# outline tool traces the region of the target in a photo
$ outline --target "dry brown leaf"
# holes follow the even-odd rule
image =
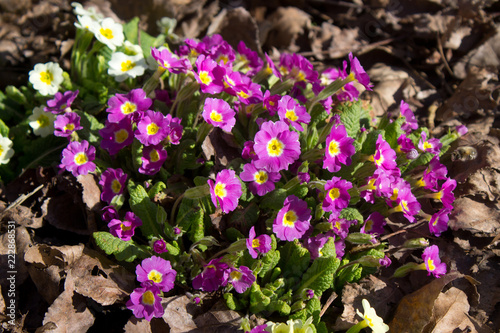
[[[42,269],[54,265],[62,269],[65,269],[79,259],[83,253],[84,245],[80,244],[75,246],[52,246],[45,244],[37,244],[29,248],[24,255],[24,260],[38,268]]]
[[[315,57],[319,59],[332,58],[330,59],[346,58],[349,52],[355,52],[361,49],[366,43],[360,38],[359,29],[358,27],[350,28],[344,28],[342,29],[328,22],[323,22],[321,27],[313,26],[311,27],[313,34],[311,37],[311,48]]]
[[[83,189],[82,194],[82,199],[85,204],[89,210],[97,209],[100,204],[101,200],[100,195],[101,195],[101,191],[94,177],[94,175],[90,174],[84,175],[78,175],[77,180],[81,185]]]
[[[15,252],[12,254],[12,244],[9,240],[9,232],[0,235],[0,267],[3,267],[0,271],[0,282],[4,288],[7,284],[6,278],[10,276],[9,271],[16,271],[16,285],[19,286],[25,281],[28,276],[26,264],[23,258],[25,250],[32,244],[31,238],[26,228],[22,226],[20,226],[15,229]],[[10,269],[9,267],[10,261],[15,257],[15,269]]]
[[[209,132],[202,144],[202,149],[206,159],[208,160],[215,156],[215,161],[217,165],[227,166],[230,162],[237,158],[241,158],[241,152],[239,146],[236,142],[234,137],[232,134],[226,133],[219,128],[215,127]]]
[[[494,237],[500,230],[500,213],[497,207],[487,204],[483,201],[467,197],[457,198],[454,203],[454,210],[450,216],[449,225],[452,230],[456,230],[461,229],[466,230],[478,236],[483,235],[489,237]]]
[[[239,328],[241,323],[242,316],[234,311],[228,309],[224,301],[220,300],[207,312],[195,318],[194,321],[200,330],[205,332],[214,331],[222,333],[240,332]]]
[[[165,312],[163,316],[163,320],[167,323],[170,328],[170,333],[179,333],[188,332],[197,328],[197,326],[193,319],[195,315],[199,314],[200,308],[196,307],[187,296],[183,295],[184,296],[174,296],[163,299],[162,305],[165,310]]]
[[[32,229],[37,229],[43,226],[43,216],[35,217],[35,215],[30,208],[22,205],[18,205],[12,208],[5,212],[6,204],[2,201],[0,201],[0,212],[2,212],[2,219],[11,221],[15,221],[16,223],[25,227],[34,228]]]
[[[308,35],[311,25],[311,17],[306,12],[294,7],[280,7],[258,28],[263,30],[261,36],[261,42],[268,48],[275,47],[281,50],[287,50],[290,52],[298,52],[304,44],[307,47],[302,49],[307,49],[309,44]]]

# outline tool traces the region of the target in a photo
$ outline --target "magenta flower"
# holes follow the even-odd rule
[[[225,73],[223,77],[224,92],[225,92],[233,96],[237,96],[236,91],[238,90],[237,86],[242,85],[244,85],[243,80],[243,74],[237,71],[233,71],[229,68],[225,68]]]
[[[402,134],[397,140],[398,148],[397,146],[397,151],[400,152],[407,154],[411,152],[412,150],[416,149],[411,139],[409,138],[404,134]]]
[[[390,197],[393,193],[392,184],[396,183],[399,178],[399,173],[388,172],[383,169],[376,169],[372,176],[366,177],[367,184],[363,186],[358,188],[360,192],[360,196],[366,201],[370,203],[375,203],[375,197]],[[400,171],[399,167],[393,170]]]
[[[112,235],[121,239],[125,241],[130,241],[135,232],[135,228],[142,225],[142,221],[132,212],[127,212],[125,215],[124,220],[122,221],[118,219],[112,219],[108,224],[108,226]]]
[[[102,208],[102,217],[103,221],[108,222],[109,222],[113,219],[119,219],[119,215],[115,207],[110,205],[111,206],[106,206]]]
[[[167,70],[172,73],[177,74],[182,73],[186,73],[191,70],[191,66],[190,62],[185,59],[180,59],[167,48],[160,50],[154,47],[151,47],[151,54],[159,66]]]
[[[385,217],[381,214],[380,213],[375,211],[367,217],[363,226],[361,227],[360,232],[363,233],[367,233],[371,234],[380,235],[384,233],[384,227],[386,224]]]
[[[256,133],[255,138],[254,150],[259,159],[255,161],[255,166],[258,168],[263,168],[270,172],[279,172],[280,170],[287,169],[289,165],[296,161],[300,156],[300,146],[298,133],[290,131],[288,125],[281,121],[275,122],[269,121],[262,124],[260,130]]]
[[[353,56],[352,51],[349,55],[350,69],[350,74],[353,74],[355,78],[359,83],[365,87],[365,89],[370,91],[373,89],[371,89],[373,85],[370,83],[370,79],[368,75],[365,71],[364,69],[357,58]]]
[[[263,101],[263,96],[260,85],[253,82],[249,77],[242,75],[240,84],[234,87],[234,90],[238,99],[241,103],[246,105],[259,103]]]
[[[271,250],[271,238],[269,235],[263,234],[255,238],[256,235],[254,227],[252,226],[249,232],[249,238],[246,239],[246,245],[250,255],[255,259],[258,257],[258,253],[262,253],[264,254]]]
[[[45,112],[50,112],[54,114],[60,114],[64,112],[68,112],[71,111],[71,105],[76,98],[79,92],[77,89],[75,92],[69,91],[64,92],[64,96],[61,92],[57,92],[52,100],[47,100],[47,107],[43,107]]]
[[[432,190],[437,190],[438,182],[439,180],[443,180],[447,179],[446,174],[447,176],[447,169],[444,165],[439,162],[439,156],[435,155],[430,162],[423,175],[416,183],[417,186]]]
[[[431,216],[429,216],[429,231],[438,238],[440,236],[442,232],[446,231],[448,228],[449,215],[451,211],[449,208],[443,208],[436,213]]]
[[[152,248],[155,253],[159,254],[163,253],[168,252],[168,250],[166,246],[166,242],[162,239],[157,239],[159,240],[154,241]]]
[[[207,98],[205,101],[202,114],[203,117],[206,122],[216,127],[219,127],[226,132],[231,132],[232,129],[236,122],[235,115],[235,111],[231,109],[230,105],[225,101],[221,99],[211,98]]]
[[[321,250],[330,238],[330,237],[324,234],[318,234],[318,235],[311,237],[306,237],[304,247],[307,248],[310,254],[311,258],[311,260],[313,260],[321,256],[322,256]]]
[[[167,119],[161,112],[157,112],[149,110],[144,113],[144,115],[137,125],[137,129],[134,134],[137,139],[145,146],[156,145],[166,138],[169,133],[169,124]]]
[[[273,74],[281,80],[282,78],[282,76],[280,72],[277,68],[273,61],[266,52],[265,54],[266,64],[265,69],[264,69],[268,76],[269,75]]]
[[[247,159],[256,160],[257,158],[257,156],[254,150],[254,142],[252,141],[246,141],[244,144],[244,146],[242,152],[242,157],[243,159]]]
[[[468,133],[468,128],[464,125],[458,125],[460,126],[456,126],[455,130],[456,130],[459,136],[463,136]]]
[[[152,100],[146,97],[146,93],[140,88],[131,90],[128,94],[117,94],[109,99],[108,103],[109,107],[106,111],[108,112],[108,121],[112,123],[120,122],[124,118],[133,119],[135,123],[140,117],[139,114],[149,109],[152,104]]]
[[[352,188],[352,183],[338,177],[333,177],[332,179],[327,181],[324,188],[326,193],[325,194],[325,198],[322,205],[323,210],[338,216],[341,210],[347,207],[349,203],[350,197],[348,190]]]
[[[307,203],[293,195],[289,195],[285,200],[282,208],[278,213],[273,225],[273,231],[279,239],[290,241],[301,238],[310,227],[311,211],[307,206]]]
[[[440,139],[432,138],[428,140],[427,139],[427,135],[425,131],[421,131],[421,139],[419,140],[418,147],[421,151],[432,153],[432,154],[437,155],[440,153],[440,149],[442,148],[442,143],[438,140]]]
[[[442,275],[446,274],[447,269],[445,263],[441,263],[439,256],[439,249],[437,245],[433,245],[426,248],[422,254],[422,258],[424,261],[425,268],[428,272],[428,275],[434,275],[437,279]]]
[[[353,144],[354,140],[348,136],[344,125],[341,124],[332,128],[332,129],[326,140],[325,156],[323,162],[323,168],[331,172],[338,172],[341,168],[341,164],[347,165],[351,165],[351,156],[355,154],[355,149]]]
[[[316,94],[323,90],[323,86],[326,86],[332,83],[339,78],[343,80],[348,77],[347,70],[347,63],[345,60],[342,69],[333,68],[329,68],[324,71],[320,76],[321,82],[321,86],[312,87],[316,90],[315,92]],[[353,82],[348,82],[336,94],[337,100],[342,101],[353,101],[358,99],[359,95],[359,91],[355,87]],[[330,98],[330,106],[332,100]]]
[[[389,267],[392,263],[391,259],[387,256],[383,256],[385,257],[379,260],[379,264],[384,267]]]
[[[281,177],[280,172],[268,172],[264,169],[260,169],[256,168],[253,161],[252,162],[243,166],[243,170],[240,174],[241,179],[246,182],[252,182],[248,185],[251,192],[255,195],[262,196],[271,191],[275,189],[274,183],[278,181]]]
[[[70,137],[74,131],[84,129],[80,124],[80,117],[77,113],[73,112],[69,112],[57,116],[54,122],[54,135],[60,137]]]
[[[164,259],[156,256],[151,257],[143,260],[141,264],[136,266],[136,270],[137,280],[144,286],[152,285],[160,289],[161,291],[166,292],[170,291],[174,287],[174,283],[177,273],[172,267],[170,261]]]
[[[225,70],[213,60],[209,58],[204,55],[200,55],[196,61],[196,65],[198,72],[194,73],[196,79],[200,85],[201,90],[203,93],[216,94],[220,93],[224,88],[223,81],[223,77],[225,73]]]
[[[228,281],[232,284],[234,289],[239,293],[243,293],[255,282],[256,278],[252,271],[248,267],[244,266],[240,266],[238,269],[232,268],[229,274]]]
[[[318,73],[315,71],[311,62],[304,57],[295,53],[291,55],[289,54],[281,54],[280,59],[280,69],[285,73],[284,76],[288,76],[297,82],[306,81],[312,83],[316,82],[318,78]]]
[[[448,178],[442,185],[440,191],[437,192],[426,196],[436,199],[442,202],[444,207],[449,209],[453,209],[453,205],[452,205],[455,199],[453,191],[456,187],[457,184],[455,179]]]
[[[147,287],[136,288],[131,294],[129,299],[126,304],[127,308],[131,310],[136,318],[144,318],[150,322],[153,317],[157,318],[161,318],[164,314],[164,310],[161,303],[160,291],[157,287],[151,286],[145,286]]]
[[[263,325],[256,326],[252,329],[251,330],[249,333],[266,333],[267,324],[263,324]]]
[[[357,224],[357,220],[348,220],[343,218],[339,218],[333,214],[332,213],[329,217],[329,222],[332,223],[332,228],[331,232],[338,236],[338,239],[342,239],[342,240],[346,239],[349,233],[349,228],[353,225]]]
[[[242,194],[242,190],[240,180],[236,176],[234,171],[226,169],[218,173],[216,177],[215,183],[211,180],[207,180],[210,187],[211,197],[213,203],[216,208],[220,205],[220,207],[224,213],[228,213],[231,211],[235,210],[238,204],[238,201]]]
[[[267,89],[263,96],[263,104],[264,108],[268,111],[271,116],[274,116],[278,110],[278,104],[282,96],[277,94],[273,95],[271,95],[270,91],[268,90]]]
[[[414,130],[418,129],[418,123],[412,111],[409,107],[409,105],[402,100],[400,104],[400,116],[405,117],[406,121],[401,127],[402,130],[406,132],[406,134],[410,134],[412,130]]]
[[[206,266],[205,264],[203,271],[193,279],[192,284],[194,289],[200,289],[206,292],[211,292],[216,291],[220,287],[226,286],[228,281],[229,275],[229,267],[226,263],[220,262],[220,258],[211,260]]]
[[[104,128],[98,131],[102,138],[101,143],[101,147],[109,152],[110,155],[114,155],[127,146],[131,145],[134,139],[131,120],[127,118],[125,118],[118,122],[119,123],[114,123],[107,121]]]
[[[371,160],[374,162],[376,167],[379,168],[385,169],[386,171],[390,171],[397,168],[396,158],[396,154],[394,150],[390,146],[383,138],[380,133],[376,142],[376,149],[375,154],[371,156]]]
[[[76,142],[78,141],[70,142],[68,145],[62,152],[62,158],[61,163],[59,166],[60,168],[64,168],[72,173],[76,177],[80,175],[85,175],[96,170],[96,165],[92,162],[95,158],[95,147],[89,145],[88,141],[84,140],[81,142]]]
[[[183,127],[181,124],[181,119],[176,117],[172,117],[169,113],[165,118],[167,122],[167,128],[168,128],[167,132],[168,132],[167,136],[166,141],[174,145],[178,145],[180,143],[180,139],[182,138],[183,131]]]
[[[247,47],[243,41],[239,41],[237,48],[238,53],[236,57],[236,60],[243,65],[242,70],[247,73],[247,75],[253,76],[262,68],[263,64],[263,60],[259,57],[258,53],[254,51]]]
[[[231,45],[224,40],[221,41],[221,42],[213,46],[210,51],[210,57],[215,60],[216,63],[222,66],[226,66],[231,67],[236,57],[234,50]]]
[[[421,207],[420,203],[417,200],[413,194],[409,185],[407,186],[403,186],[396,192],[397,198],[392,197],[390,198],[396,202],[396,206],[388,211],[391,213],[398,212],[402,212],[405,217],[412,223],[414,222],[415,218],[414,216],[420,211]]]
[[[300,132],[304,130],[300,123],[309,124],[311,117],[307,112],[306,107],[302,106],[289,96],[285,95],[279,100],[278,105],[278,114],[281,120],[290,125]]]
[[[153,145],[147,146],[143,148],[141,160],[143,162],[139,168],[139,173],[147,175],[153,175],[159,172],[163,164],[167,158],[167,152],[161,144]]]
[[[100,179],[99,184],[102,188],[101,196],[101,200],[102,200],[110,204],[114,197],[123,193],[126,180],[127,180],[127,174],[125,174],[121,168],[116,169],[108,168],[102,174]]]

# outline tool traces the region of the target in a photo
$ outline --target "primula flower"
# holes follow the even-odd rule
[[[144,286],[146,287],[137,288],[131,293],[130,298],[126,304],[127,308],[131,310],[136,318],[144,318],[150,322],[153,317],[157,318],[161,318],[164,314],[164,310],[161,303],[160,291],[157,287],[151,286]]]
[[[285,53],[280,55],[280,69],[284,76],[288,76],[297,82],[305,81],[307,82],[314,83],[318,78],[318,73],[314,71],[313,66],[309,60],[304,57],[300,55],[295,53],[291,55]]]
[[[232,67],[232,63],[233,63],[236,57],[235,52],[231,45],[227,41],[223,40],[218,44],[211,48],[210,53],[210,57],[216,61],[219,65],[224,66]]]
[[[271,238],[269,235],[263,234],[255,238],[256,235],[254,226],[252,226],[249,232],[249,238],[246,239],[246,245],[250,255],[255,259],[258,257],[258,253],[262,253],[264,254],[268,252],[271,248]]]
[[[371,91],[373,86],[370,82],[370,79],[368,75],[365,71],[364,69],[357,58],[353,56],[352,52],[350,53],[349,54],[350,70],[350,74],[354,75],[354,77],[359,83],[365,87],[365,89]]]
[[[3,137],[0,133],[0,165],[9,163],[10,159],[14,154],[14,150],[12,149],[13,143],[11,140],[6,137]]]
[[[323,210],[338,216],[341,210],[347,207],[349,203],[350,197],[348,190],[352,188],[352,183],[338,177],[333,177],[332,179],[327,181],[324,188],[326,193],[325,194],[325,198],[322,205]]]
[[[405,217],[412,223],[414,222],[415,218],[414,216],[420,211],[421,206],[413,194],[409,185],[401,187],[397,192],[397,198],[390,197],[393,200],[395,200],[396,206],[388,211],[391,213],[398,212],[402,212]]]
[[[426,248],[421,256],[424,261],[418,268],[424,269],[428,271],[428,276],[432,274],[437,278],[438,278],[442,275],[446,274],[447,269],[445,263],[441,263],[439,256],[439,249],[437,245],[433,245]]]
[[[321,74],[320,79],[320,86],[316,85],[313,89],[315,89],[315,93],[317,94],[326,86],[332,83],[339,78],[343,80],[348,77],[347,70],[347,62],[344,61],[344,65],[342,69],[332,68],[328,68]],[[358,99],[359,95],[359,91],[354,86],[353,82],[348,82],[335,95],[338,101],[353,101]],[[332,99],[330,98],[329,106],[332,104]]]
[[[56,136],[69,138],[75,131],[83,129],[83,126],[80,125],[80,116],[74,112],[69,112],[57,116],[56,120],[54,122],[54,135]]]
[[[146,94],[142,88],[132,89],[128,94],[117,94],[109,99],[108,104],[109,106],[106,111],[108,112],[108,121],[114,123],[120,122],[124,118],[133,118],[134,122],[137,122],[138,118],[138,114],[143,112],[147,110],[152,104],[152,100],[146,97]]]
[[[132,128],[131,120],[127,118],[123,118],[120,122],[116,123],[112,123],[107,121],[104,128],[98,131],[102,138],[101,143],[101,147],[109,152],[110,155],[114,155],[116,154],[125,147],[132,144],[134,138]]]
[[[357,332],[363,328],[370,327],[374,333],[384,333],[389,331],[389,326],[383,322],[383,319],[377,315],[375,309],[370,306],[369,302],[363,298],[362,303],[364,313],[363,314],[356,309],[357,314],[364,320],[357,324],[352,328],[348,331]],[[357,329],[352,330],[354,327]]]
[[[347,165],[351,165],[351,156],[355,154],[355,149],[353,144],[354,140],[348,136],[344,125],[341,124],[332,128],[332,129],[326,140],[325,156],[323,162],[323,168],[331,172],[336,172],[340,170],[342,164]]]
[[[252,329],[251,330],[249,333],[267,333],[266,328],[267,328],[267,324],[263,324],[263,325],[256,326]]]
[[[440,191],[439,191],[435,193],[425,195],[425,197],[428,197],[436,199],[442,202],[444,207],[449,209],[453,209],[453,205],[452,205],[455,199],[453,191],[456,187],[457,184],[455,179],[448,178],[442,185]]]
[[[116,82],[122,82],[129,78],[135,78],[138,76],[142,76],[147,68],[147,65],[142,54],[134,56],[126,54],[122,52],[113,53],[109,62],[108,63],[108,74],[115,77]]]
[[[34,67],[34,69],[29,72],[29,81],[33,84],[33,88],[38,91],[44,96],[56,94],[59,89],[60,84],[63,82],[63,71],[59,65],[59,64],[53,62],[49,62],[45,64],[38,63]]]
[[[397,168],[396,158],[396,154],[394,150],[390,146],[383,138],[383,137],[380,133],[376,142],[376,150],[374,155],[372,155],[370,159],[374,162],[376,168],[381,168],[387,170],[385,171],[390,171]]]
[[[303,131],[304,129],[300,123],[309,124],[311,117],[307,112],[306,107],[302,106],[289,96],[284,95],[279,101],[278,104],[278,114],[281,120],[290,125],[294,128],[299,131]]]
[[[165,69],[174,74],[185,73],[192,69],[191,63],[186,59],[180,59],[167,48],[157,48],[151,47],[151,54],[152,56],[159,66]]]
[[[277,94],[273,95],[271,95],[270,91],[268,90],[267,89],[263,96],[263,104],[264,108],[268,111],[271,116],[274,116],[278,110],[278,104],[282,96]]]
[[[235,86],[234,90],[238,99],[241,103],[246,105],[260,103],[263,101],[263,96],[260,85],[253,82],[249,77],[242,75],[241,78],[241,83]]]
[[[232,284],[234,289],[239,293],[243,293],[255,282],[256,278],[252,271],[248,267],[244,266],[240,266],[238,269],[232,268],[229,274],[228,281]]]
[[[435,155],[431,160],[423,175],[416,183],[417,186],[432,190],[437,190],[438,180],[442,180],[447,179],[446,174],[447,176],[447,169],[444,165],[439,162],[439,156]]]
[[[73,91],[66,91],[63,95],[60,91],[56,93],[53,99],[47,101],[47,106],[43,108],[45,112],[50,112],[54,114],[60,114],[64,112],[71,112],[71,106],[74,101],[79,94],[79,90]]]
[[[386,224],[385,217],[381,214],[380,213],[375,211],[367,217],[364,224],[361,228],[360,231],[362,233],[367,233],[371,234],[380,235],[384,233],[384,227]]]
[[[211,196],[212,201],[215,207],[221,206],[220,207],[224,213],[228,213],[236,209],[238,201],[242,194],[242,190],[240,180],[236,176],[234,171],[226,169],[218,173],[216,177],[215,184],[212,180],[208,180]]]
[[[419,140],[418,147],[421,151],[432,153],[432,154],[436,155],[440,153],[440,149],[442,148],[442,144],[439,139],[433,138],[427,140],[427,135],[425,131],[421,131],[421,139]]]
[[[269,56],[266,52],[265,54],[266,64],[263,70],[264,70],[267,75],[269,75],[273,74],[281,80],[282,78],[281,72],[278,69],[271,58]]]
[[[278,213],[273,225],[273,231],[279,239],[284,240],[291,241],[302,237],[310,227],[311,211],[307,206],[307,203],[293,195],[289,195],[285,200],[282,208]]]
[[[223,77],[225,73],[225,70],[213,60],[210,58],[208,58],[204,55],[200,55],[196,61],[197,72],[194,73],[196,79],[200,85],[201,90],[203,93],[216,94],[220,93],[224,88],[223,81]]]
[[[124,40],[123,28],[121,24],[117,23],[110,17],[104,19],[99,23],[99,27],[94,32],[96,39],[107,46],[114,51],[117,46],[121,46],[123,44]]]
[[[140,218],[136,216],[133,212],[127,212],[125,215],[124,220],[122,221],[118,219],[112,219],[108,224],[108,226],[112,235],[119,238],[124,241],[130,241],[135,232],[135,228],[141,226],[142,222]]]
[[[100,179],[99,184],[102,188],[101,199],[109,204],[113,199],[114,197],[122,194],[124,190],[126,181],[128,177],[120,168],[116,169],[108,168],[102,174]]]
[[[281,121],[275,122],[269,121],[262,124],[260,130],[256,133],[255,138],[254,150],[259,159],[255,161],[255,166],[258,168],[264,168],[270,172],[277,172],[286,168],[300,157],[300,146],[298,133],[290,131],[288,125]]]
[[[307,248],[310,254],[311,258],[311,260],[313,260],[323,255],[321,251],[324,246],[331,237],[327,235],[323,234],[318,234],[318,235],[311,237],[306,237],[304,247]]]
[[[174,145],[178,145],[180,143],[180,139],[182,138],[183,131],[183,127],[181,124],[181,119],[176,117],[173,117],[169,114],[167,114],[165,118],[167,122],[166,122],[168,130],[167,139],[166,137],[166,142],[170,143]]]
[[[163,164],[167,158],[167,152],[161,144],[153,145],[147,146],[143,148],[142,155],[141,159],[142,163],[138,171],[143,174],[148,175],[153,175],[159,172]]]
[[[227,102],[221,99],[213,98],[207,98],[205,101],[202,114],[203,117],[206,122],[216,127],[219,127],[226,132],[230,132],[235,124],[236,120],[235,117],[235,112],[230,106]]]
[[[237,48],[238,53],[236,56],[236,62],[240,64],[240,70],[248,75],[253,76],[262,68],[263,64],[263,60],[259,57],[258,53],[254,51],[247,47],[243,41],[239,41]]]
[[[102,220],[109,223],[111,220],[120,218],[118,212],[114,206],[110,205],[102,208]]]
[[[375,203],[375,197],[383,197],[381,196],[389,197],[393,194],[393,190],[392,185],[399,179],[399,175],[400,169],[396,167],[396,173],[391,171],[389,172],[384,169],[376,169],[373,174],[373,176],[366,177],[367,184],[357,189],[360,191],[360,196],[366,201],[370,203]]]
[[[85,175],[92,172],[96,169],[96,165],[92,162],[95,158],[95,147],[89,145],[88,141],[84,140],[81,142],[76,142],[78,141],[70,142],[68,145],[62,152],[62,158],[61,163],[59,166],[60,168],[64,168],[69,171],[76,177],[80,175]]]
[[[246,141],[242,150],[242,158],[247,159],[255,160],[258,159],[258,158],[254,150],[254,142],[252,141]]]
[[[274,183],[278,181],[281,177],[280,172],[268,172],[264,169],[260,169],[256,168],[252,160],[252,163],[243,165],[243,170],[240,174],[241,179],[246,182],[252,182],[248,185],[251,192],[255,195],[262,196],[271,191],[275,189]]]
[[[53,134],[54,130],[54,125],[55,115],[43,111],[43,106],[33,108],[33,114],[28,118],[30,127],[32,127],[34,134],[43,137]]]
[[[154,252],[158,254],[164,253],[168,251],[165,240],[161,239],[158,239],[154,241],[152,247]]]
[[[449,215],[451,211],[449,208],[443,208],[436,213],[431,216],[430,214],[428,218],[429,222],[429,230],[434,236],[438,237],[440,236],[442,232],[446,231],[448,228]]]
[[[410,134],[412,130],[414,130],[418,129],[418,122],[408,104],[402,100],[400,104],[400,115],[401,117],[405,117],[406,121],[401,127],[402,130],[406,132],[406,134]]]
[[[161,112],[157,112],[149,110],[144,113],[144,115],[137,125],[137,129],[134,133],[135,137],[145,146],[156,145],[166,138],[169,133],[169,124],[167,119]]]
[[[389,267],[392,263],[391,259],[387,256],[383,256],[385,257],[379,260],[379,264],[384,267]]]
[[[140,265],[136,265],[136,272],[137,280],[144,286],[152,285],[160,289],[161,291],[166,292],[170,291],[174,287],[174,283],[177,273],[172,267],[170,261],[164,259],[156,256],[151,257],[143,260]]]
[[[335,214],[331,214],[329,217],[328,221],[332,224],[332,228],[331,232],[338,236],[337,240],[342,240],[346,239],[349,233],[349,229],[351,225],[353,225],[357,224],[357,220],[349,220],[342,218],[338,218]]]
[[[205,264],[203,271],[193,279],[192,284],[194,289],[200,289],[206,292],[211,292],[216,291],[220,287],[226,286],[228,281],[229,275],[229,267],[226,263],[220,262],[220,258],[211,260],[206,266]]]
[[[397,146],[396,150],[399,154],[401,152],[406,154],[411,152],[411,151],[415,149],[415,147],[411,139],[409,138],[404,134],[402,134],[397,140],[398,148]]]

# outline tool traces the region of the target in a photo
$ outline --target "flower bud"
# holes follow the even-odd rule
[[[416,239],[411,239],[406,241],[402,246],[402,248],[412,249],[425,248],[429,246],[429,241],[424,238],[414,238]]]
[[[359,244],[366,244],[371,243],[373,236],[374,235],[362,233],[351,233],[347,236],[346,240],[350,242],[350,243]]]

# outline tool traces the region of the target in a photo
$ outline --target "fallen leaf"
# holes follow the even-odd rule
[[[195,318],[194,321],[199,329],[203,332],[212,332],[225,333],[240,332],[239,327],[240,329],[241,319],[242,319],[241,315],[234,311],[228,309],[224,301],[220,300],[207,312]]]
[[[241,158],[241,152],[238,144],[237,144],[233,135],[228,133],[223,132],[220,128],[214,127],[209,133],[206,137],[202,144],[202,149],[206,159],[210,160],[214,155],[216,164],[226,166],[231,162],[238,158]]]
[[[477,236],[482,235],[488,237],[494,237],[500,230],[500,213],[497,207],[489,204],[478,198],[462,197],[464,198],[457,198],[454,203],[454,209],[449,220],[449,227],[453,230],[457,230],[459,229],[466,230]]]
[[[279,7],[274,13],[269,16],[266,23],[259,26],[263,31],[261,36],[265,35],[261,41],[267,50],[272,47],[291,52],[296,52],[308,49],[309,44],[308,35],[311,25],[311,17],[306,12],[294,7]]]
[[[163,317],[163,320],[167,323],[170,328],[170,333],[179,333],[188,332],[197,328],[197,326],[193,319],[195,315],[199,314],[200,308],[196,307],[187,296],[183,295],[184,296],[174,296],[166,298],[162,300],[162,305],[165,310]]]
[[[6,232],[0,236],[0,267],[3,267],[0,271],[0,283],[4,289],[8,284],[6,278],[10,276],[9,271],[16,271],[16,286],[20,286],[25,281],[28,276],[28,272],[24,258],[24,253],[31,244],[31,238],[26,228],[22,226],[18,226],[15,230],[15,244],[11,243],[9,236],[12,233]],[[10,265],[13,258],[15,261],[15,267],[11,270]],[[14,244],[16,247],[12,248]]]

